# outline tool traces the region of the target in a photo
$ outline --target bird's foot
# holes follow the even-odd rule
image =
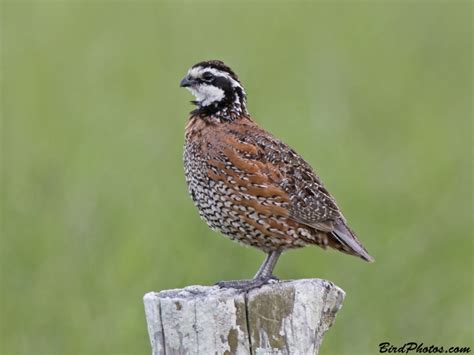
[[[264,278],[246,279],[242,280],[221,281],[215,284],[222,288],[233,288],[241,290],[246,291],[256,288],[261,287],[261,286],[270,282],[276,282],[280,280],[272,275],[270,277]]]

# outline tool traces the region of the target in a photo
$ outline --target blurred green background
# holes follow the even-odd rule
[[[191,65],[204,59],[221,58],[238,73],[249,95],[249,108],[255,120],[296,149],[316,168],[368,250],[377,258],[373,265],[352,257],[311,247],[284,254],[275,271],[282,278],[323,278],[331,280],[348,292],[344,306],[323,344],[320,354],[375,354],[383,340],[400,346],[409,341],[446,346],[473,346],[472,181],[472,3],[451,1],[329,2],[173,2],[59,1],[41,2],[3,1],[1,9],[2,77],[1,315],[1,354],[146,354],[150,351],[142,303],[144,292],[253,276],[264,256],[259,251],[241,247],[211,231],[199,218],[185,187],[182,164],[182,142],[192,96],[177,85]]]

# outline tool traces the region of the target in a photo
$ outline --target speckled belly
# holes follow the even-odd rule
[[[189,192],[197,208],[202,219],[214,230],[222,233],[231,239],[266,251],[301,247],[307,244],[306,239],[302,238],[302,234],[311,235],[311,231],[291,225],[286,217],[266,214],[259,210],[260,203],[257,196],[249,195],[230,187],[224,181],[212,179],[208,173],[209,169],[207,157],[202,157],[195,146],[186,144],[184,155],[185,174]],[[248,205],[255,200],[254,207]]]

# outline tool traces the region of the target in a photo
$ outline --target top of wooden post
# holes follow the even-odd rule
[[[317,354],[324,334],[333,323],[337,311],[341,308],[345,292],[330,281],[318,279],[304,279],[302,280],[273,282],[247,292],[234,289],[222,289],[216,286],[189,286],[183,289],[178,289],[147,293],[144,297],[145,309],[153,355],[165,354]]]

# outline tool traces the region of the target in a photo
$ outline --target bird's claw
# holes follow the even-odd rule
[[[273,275],[267,278],[261,278],[241,280],[221,281],[216,283],[216,285],[222,288],[232,288],[241,290],[246,291],[260,287],[268,283],[274,283],[279,281],[279,279]]]

